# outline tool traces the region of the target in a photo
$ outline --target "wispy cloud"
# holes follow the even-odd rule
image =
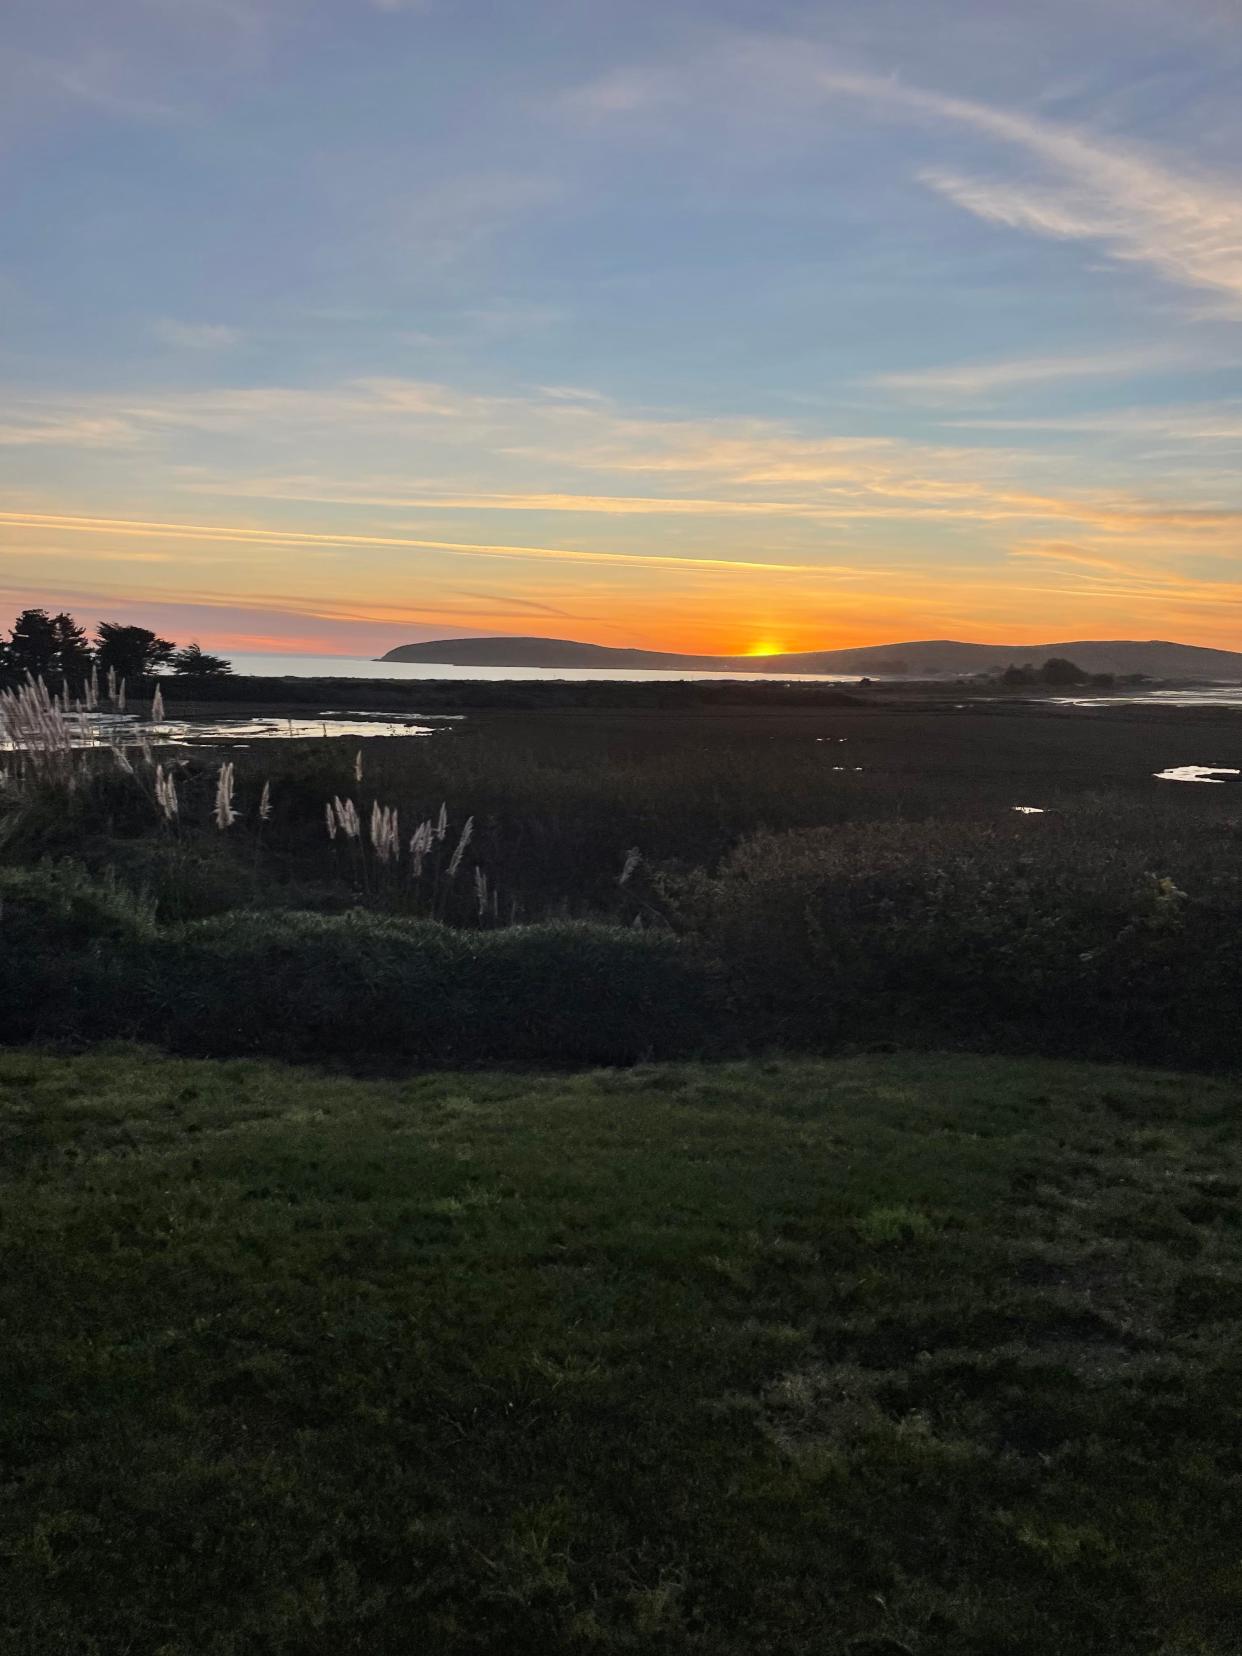
[[[845,485],[825,488],[812,497],[792,500],[548,493],[477,493],[373,492],[312,481],[257,480],[246,485],[187,484],[187,492],[257,499],[449,512],[554,513],[606,517],[792,519],[824,524],[893,520],[982,522],[1070,520],[1120,532],[1153,525],[1201,534],[1242,527],[1242,509],[1161,503],[1120,495],[1053,495],[1002,488],[981,482],[858,472]]]
[[[3,78],[20,84],[20,92],[27,99],[40,96],[83,104],[107,114],[140,121],[167,121],[180,115],[178,107],[141,84],[130,55],[108,46],[82,49],[76,57],[61,59],[22,52],[7,52],[0,60],[0,69],[7,70]]]
[[[242,336],[237,328],[222,323],[193,322],[164,318],[156,321],[152,326],[152,333],[164,344],[181,348],[210,351],[230,348],[238,344]]]
[[[569,313],[564,307],[498,296],[486,305],[467,308],[460,313],[459,332],[469,337],[475,337],[481,333],[496,338],[520,337],[545,331],[565,321]],[[555,191],[549,190],[543,199],[550,201],[555,199]]]
[[[1103,556],[1095,552],[1085,551],[1073,543],[1048,542],[1022,545],[1011,548],[1008,555],[1012,558],[1073,565],[1107,572],[1113,574],[1129,574],[1133,572],[1133,563]]]
[[[198,559],[186,555],[185,548],[156,550],[107,549],[106,563],[161,565],[181,567],[183,563],[202,563],[214,567],[225,561],[237,563],[241,559],[225,560],[214,554],[208,558]],[[42,542],[25,545],[6,541],[4,547],[5,559],[28,560],[36,562],[45,570],[59,554],[59,550]],[[67,551],[63,555],[68,557],[73,555]]]
[[[1242,582],[1236,580],[1232,566],[1224,577],[1189,573],[1184,570],[1102,554],[1090,540],[1084,544],[1053,541],[1015,546],[1008,556],[1017,563],[1044,565],[1058,584],[1055,588],[1034,588],[1036,592],[1054,591],[1072,596],[1077,604],[1113,603],[1121,599],[1141,612],[1144,607],[1161,607],[1168,615],[1179,613],[1198,618],[1242,609]]]
[[[977,526],[1077,524],[1112,535],[1177,537],[1205,545],[1242,530],[1240,490],[1198,464],[1166,462],[1157,489],[1124,480],[1106,487],[1097,470],[1026,448],[921,443],[889,436],[816,435],[758,418],[689,418],[628,411],[580,388],[554,387],[514,396],[464,392],[436,383],[383,376],[317,387],[257,386],[168,393],[129,400],[93,396],[52,407],[14,401],[0,444],[127,449],[142,457],[131,485],[148,493],[162,463],[161,496],[361,508],[405,516],[402,534],[292,536],[252,525],[232,532],[275,545],[406,545],[462,555],[623,564],[633,568],[827,569],[826,552],[809,538],[811,529],[870,535],[886,523]],[[479,515],[575,517],[633,535],[627,519],[660,524],[653,549],[619,547],[586,547],[520,546],[516,527],[492,540],[471,520]],[[951,383],[1042,374],[1042,360],[946,371]],[[1198,422],[1222,439],[1242,427],[1242,413],[1225,408]],[[713,523],[732,537],[727,557],[715,556]],[[458,533],[437,534],[442,514],[459,515]],[[418,454],[422,477],[408,473],[409,455]],[[788,547],[773,538],[789,525]],[[220,462],[204,465],[207,444]]]
[[[40,41],[37,48],[0,44],[0,110],[15,131],[29,120],[88,112],[139,125],[180,124],[192,118],[221,88],[234,95],[237,78],[262,69],[277,34],[295,18],[300,0],[111,0],[104,6],[77,0],[46,0],[26,10],[42,26],[27,32],[15,15],[13,41],[28,33]]]
[[[79,428],[90,445],[103,442],[109,428],[117,441],[129,442],[136,431],[265,432],[298,433],[310,428],[384,426],[407,420],[440,422],[466,417],[485,418],[504,405],[503,400],[462,393],[437,383],[392,376],[369,376],[324,386],[262,385],[110,394],[91,392],[76,395],[10,396],[8,409],[26,416],[23,422],[12,421],[15,430],[59,427],[66,443]],[[204,349],[224,343],[195,337],[192,341],[179,338],[177,342]]]
[[[1140,263],[1178,284],[1223,294],[1242,307],[1242,187],[1167,159],[1146,147],[1100,138],[1087,132],[995,106],[908,86],[897,80],[825,69],[817,76],[825,92],[859,97],[875,105],[960,126],[1024,153],[1045,168],[1043,183],[979,178],[953,170],[928,166],[918,174],[926,184],[980,218],[1047,236],[1094,242],[1120,261]]]
[[[128,446],[136,440],[136,433],[132,424],[124,419],[107,415],[50,414],[25,420],[0,423],[0,447],[36,447],[113,448]]]
[[[407,252],[421,267],[450,265],[479,249],[517,219],[558,202],[565,190],[560,180],[548,174],[499,170],[456,176],[401,195],[387,208],[388,224],[384,239]]]
[[[526,603],[507,594],[457,594],[458,602],[408,604],[314,598],[278,591],[237,596],[192,588],[182,591],[157,592],[144,584],[143,596],[135,598],[131,585],[98,579],[74,580],[71,570],[50,576],[41,572],[37,587],[5,583],[0,586],[0,599],[16,609],[35,600],[77,610],[89,605],[97,616],[123,603],[127,616],[136,621],[151,619],[172,636],[204,636],[233,650],[341,652],[353,645],[353,654],[363,655],[412,638],[506,630],[504,623],[530,618]],[[558,619],[600,624],[597,616],[557,611]],[[293,631],[309,622],[327,624],[312,633]],[[273,622],[285,624],[277,630],[253,631],[256,626],[272,628]]]
[[[215,525],[0,511],[0,523],[11,523],[28,529],[41,527],[88,534],[204,538],[217,542],[280,547],[352,548],[357,547],[432,550],[459,556],[606,565],[652,570],[677,569],[705,572],[796,573],[822,573],[823,565],[726,558],[627,553],[585,549],[470,543],[411,537],[309,532],[228,525]]]
[[[942,422],[947,427],[958,429],[1097,433],[1115,437],[1161,437],[1192,444],[1242,441],[1242,404],[1217,404],[1112,408],[1077,414],[1053,413],[1015,417],[963,416]]]
[[[655,67],[629,67],[612,70],[578,87],[571,88],[557,100],[557,107],[570,115],[589,119],[613,117],[650,109],[654,105],[679,99],[683,92],[683,78],[676,71]]]
[[[1035,115],[908,84],[901,79],[846,69],[817,43],[763,35],[742,35],[673,70],[664,65],[615,72],[565,93],[557,106],[570,115],[598,120],[645,116],[662,102],[721,113],[727,102],[730,119],[746,119],[748,111],[770,121],[772,100],[779,99],[781,108],[811,110],[808,95],[855,99],[896,116],[962,128],[1035,164],[1034,175],[992,177],[929,162],[916,173],[925,185],[981,219],[1044,236],[1092,243],[1119,262],[1141,264],[1176,284],[1225,296],[1230,313],[1242,311],[1242,186],[1148,145],[1108,137]],[[814,141],[808,121],[804,141]]]
[[[1185,353],[1175,353],[1150,346],[1112,352],[1041,356],[963,363],[874,375],[865,382],[870,386],[931,401],[988,397],[1011,390],[1085,379],[1147,375],[1190,362]]]

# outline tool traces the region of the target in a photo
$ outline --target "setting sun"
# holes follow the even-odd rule
[[[747,650],[746,654],[753,657],[773,656],[785,653],[784,645],[770,639],[764,639],[754,644]]]

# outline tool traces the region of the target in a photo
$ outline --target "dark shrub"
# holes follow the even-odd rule
[[[478,1061],[619,1062],[702,1050],[710,1039],[710,996],[706,973],[690,950],[668,937],[579,924],[520,927],[485,934],[357,911],[341,917],[291,913],[230,915],[170,931],[139,967],[151,1034],[181,1049],[207,1053],[253,1051],[285,1056],[471,1063]]]
[[[283,877],[284,870],[259,869],[254,858],[247,860],[218,832],[212,837],[207,834],[140,838],[114,841],[108,848],[109,868],[124,885],[150,896],[158,921],[169,924],[223,915],[231,911],[273,906],[317,908],[334,897],[338,910],[349,906],[348,895],[305,886],[292,887]]]
[[[934,1040],[1180,1061],[1237,1062],[1242,1048],[1230,1010],[1242,988],[1242,897],[1236,877],[1215,876],[1194,898],[1152,870],[1151,847],[1111,839],[1098,823],[1066,824],[1048,817],[1009,828],[962,824],[882,825],[753,837],[726,859],[716,878],[697,877],[678,894],[688,919],[720,962],[752,1040],[767,1037],[793,1047],[827,1048],[844,1040]]]
[[[132,1034],[135,1012],[128,995],[136,963],[153,942],[155,931],[150,906],[112,880],[95,880],[76,864],[46,864],[31,868],[0,868],[0,1038],[10,1041],[32,1038],[73,1038],[101,1033]]]
[[[1053,657],[1045,661],[1038,674],[1040,683],[1051,686],[1067,686],[1080,685],[1087,682],[1089,676],[1086,671],[1073,662],[1065,658]]]

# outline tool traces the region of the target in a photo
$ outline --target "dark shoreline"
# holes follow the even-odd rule
[[[357,677],[311,678],[237,675],[218,679],[161,679],[161,688],[170,714],[192,711],[206,716],[216,709],[258,714],[292,709],[343,712],[439,713],[481,711],[674,711],[822,709],[1016,711],[1067,712],[1064,704],[1051,701],[1047,687],[1025,692],[975,683],[938,680],[842,684],[817,681],[664,680],[372,679]],[[1202,681],[1152,681],[1141,686],[1083,687],[1080,694],[1135,710],[1133,691],[1208,689]],[[1178,708],[1176,712],[1230,711],[1225,708]],[[1075,695],[1073,686],[1059,693]]]

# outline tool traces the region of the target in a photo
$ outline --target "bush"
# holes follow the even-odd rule
[[[0,1039],[87,1038],[101,1033],[121,1035],[136,1033],[128,992],[135,962],[153,945],[155,930],[151,906],[113,880],[91,878],[80,865],[65,863],[0,870]]]
[[[843,1041],[924,1040],[1180,1062],[1235,1063],[1242,1059],[1242,1038],[1230,1010],[1242,990],[1242,892],[1236,875],[1199,873],[1203,891],[1192,898],[1169,878],[1153,873],[1151,847],[1117,841],[1092,824],[1085,836],[1052,818],[1013,831],[968,824],[883,825],[752,837],[724,862],[718,876],[693,878],[678,895],[687,918],[720,962],[752,1041],[764,1038],[795,1048],[825,1050]]]
[[[150,897],[160,922],[171,924],[222,915],[231,911],[273,907],[304,908],[334,907],[338,911],[352,906],[348,893],[306,883],[294,886],[283,876],[285,871],[261,867],[253,856],[248,860],[218,832],[213,838],[204,834],[115,840],[105,848],[107,870],[127,886]]]
[[[341,917],[293,913],[232,915],[173,930],[152,954],[146,993],[160,1037],[179,1049],[203,1052],[261,1052],[290,1057],[396,1058],[439,1063],[525,1060],[610,1063],[699,1051],[710,1041],[709,984],[692,951],[665,936],[580,924],[543,925],[483,933],[358,911]]]
[[[986,821],[871,822],[752,835],[717,866],[644,865],[624,887],[611,877],[618,900],[667,917],[680,936],[569,919],[483,931],[365,910],[309,913],[306,904],[348,901],[346,891],[267,881],[229,856],[225,839],[118,844],[120,876],[151,892],[150,902],[73,864],[1,871],[0,1039],[141,1037],[205,1055],[238,1053],[382,1063],[607,1063],[778,1046],[806,1052],[893,1041],[1220,1067],[1242,1065],[1242,871],[1238,856],[1242,824],[1216,813],[1188,818],[1185,794],[1132,808],[1081,794],[1072,809]],[[234,908],[254,898],[301,907]]]
[[[1039,681],[1043,684],[1051,686],[1072,686],[1086,683],[1089,676],[1086,671],[1073,662],[1065,658],[1053,657],[1045,661],[1039,672]]]
[[[340,916],[287,912],[233,914],[158,931],[149,907],[109,881],[93,881],[78,867],[0,871],[4,935],[0,983],[0,1039],[139,1037],[200,1054],[259,1053],[290,1058],[338,1058],[347,1061],[610,1063],[701,1052],[711,1045],[718,1026],[709,976],[692,950],[666,935],[579,924],[555,924],[478,933],[359,911]]]

